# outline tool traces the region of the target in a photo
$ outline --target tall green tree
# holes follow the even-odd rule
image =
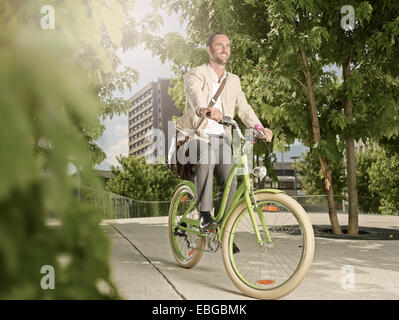
[[[376,140],[380,137],[394,134],[398,129],[398,122],[391,118],[392,115],[398,115],[397,95],[399,91],[392,82],[392,75],[397,76],[397,67],[393,66],[390,71],[386,72],[387,64],[396,64],[398,49],[390,49],[393,40],[398,39],[399,31],[399,3],[382,0],[380,1],[344,1],[324,2],[322,8],[321,23],[327,29],[329,36],[321,47],[319,55],[325,64],[336,64],[342,71],[343,81],[339,88],[346,124],[340,134],[341,139],[347,143],[345,151],[347,174],[347,186],[349,205],[348,234],[358,234],[358,196],[356,175],[355,140],[363,139],[364,141],[371,139]]]

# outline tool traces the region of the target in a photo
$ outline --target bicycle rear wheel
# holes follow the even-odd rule
[[[252,297],[260,299],[276,299],[286,295],[297,287],[308,271],[312,263],[314,252],[314,234],[310,220],[302,207],[292,198],[282,193],[276,194],[264,192],[255,195],[266,222],[272,243],[267,243],[263,226],[257,212],[254,212],[256,222],[265,245],[259,246],[250,215],[244,202],[240,204],[231,215],[225,229],[223,237],[223,257],[226,270],[234,284],[244,293]],[[233,254],[233,242],[237,245],[241,252]]]
[[[185,217],[189,219],[197,220],[199,219],[199,215],[196,209],[196,204],[194,194],[194,186],[190,186],[189,184],[182,184],[175,192],[172,198],[169,210],[168,228],[170,245],[174,257],[178,264],[185,268],[192,268],[199,262],[203,254],[205,243],[205,238],[183,229],[180,227],[189,228],[195,228],[195,227],[184,222],[179,225],[179,222],[183,215],[188,212],[188,213]]]

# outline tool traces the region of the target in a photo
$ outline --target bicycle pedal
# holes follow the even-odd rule
[[[205,251],[211,252],[213,253],[217,251],[220,245],[220,243],[217,237],[217,233],[215,232],[208,232],[206,236],[206,243],[205,247],[206,249]]]

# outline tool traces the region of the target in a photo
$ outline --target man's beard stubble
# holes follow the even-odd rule
[[[213,50],[211,51],[213,60],[217,63],[222,65],[226,65],[228,61],[230,56],[226,54],[226,58],[224,59],[215,55],[215,53]]]

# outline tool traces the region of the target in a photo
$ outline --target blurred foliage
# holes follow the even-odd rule
[[[79,181],[70,176],[71,167],[79,168],[79,176],[95,188],[100,188],[92,170],[91,142],[101,128],[98,116],[102,111],[96,88],[98,82],[76,65],[71,57],[76,48],[67,45],[56,33],[30,28],[29,21],[21,24],[19,18],[31,12],[30,1],[2,1],[0,5],[0,111],[0,272],[0,299],[101,299],[118,297],[116,289],[110,279],[109,260],[109,241],[99,226],[102,216],[95,208],[80,201],[77,196]],[[41,268],[46,265],[54,266],[55,288],[46,290],[41,287]],[[52,228],[48,223],[47,217],[55,218],[60,225]],[[63,5],[65,1],[54,1],[54,5]]]
[[[111,166],[111,170],[112,174],[111,179],[107,182],[106,189],[111,192],[137,200],[146,201],[170,201],[174,189],[181,180],[164,164],[159,163],[153,164],[147,164],[144,157],[140,158],[133,156],[125,157],[121,155],[118,159],[120,166]]]
[[[93,89],[96,93],[101,106],[97,111],[97,116],[102,120],[126,113],[129,107],[129,102],[120,96],[130,91],[132,86],[138,79],[138,72],[130,67],[122,66],[118,53],[130,49],[137,45],[139,37],[138,24],[129,14],[133,7],[134,1],[121,0],[105,1],[84,0],[70,1],[47,0],[27,1],[4,0],[0,4],[0,22],[7,24],[8,28],[15,31],[30,28],[44,37],[55,38],[69,48],[61,54],[67,56],[84,70],[94,84]],[[102,125],[94,131],[85,130],[92,152],[92,158],[95,164],[99,164],[105,159],[106,155],[96,143],[106,128]],[[49,23],[49,21],[53,16],[54,29],[45,29]],[[49,5],[53,9],[53,13],[46,10]]]

